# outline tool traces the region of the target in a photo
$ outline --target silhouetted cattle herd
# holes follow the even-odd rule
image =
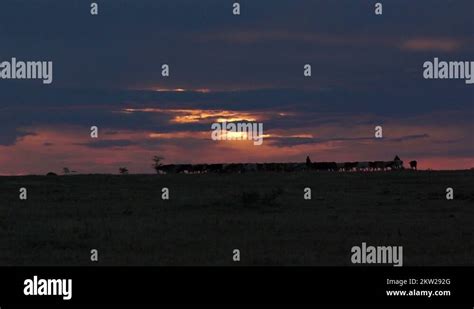
[[[400,170],[404,169],[403,162],[396,156],[394,160],[390,161],[379,161],[349,162],[340,163],[332,162],[311,162],[308,157],[306,163],[241,163],[219,164],[177,164],[163,165],[158,168],[158,172],[163,174],[176,173],[198,174],[205,173],[235,173],[258,172],[295,172],[312,170],[317,171],[343,171],[347,172],[364,171],[377,171]],[[416,169],[416,161],[410,161],[410,168]]]

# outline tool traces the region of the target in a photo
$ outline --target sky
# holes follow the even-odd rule
[[[60,173],[64,167],[83,173],[117,173],[119,167],[127,167],[131,173],[153,173],[152,156],[163,156],[165,163],[302,162],[309,155],[312,161],[357,161],[390,160],[397,154],[405,163],[416,159],[420,169],[469,169],[474,167],[474,87],[461,80],[429,80],[423,78],[423,63],[437,58],[448,61],[474,61],[474,2],[470,0],[423,0],[417,1],[383,0],[383,15],[374,15],[375,1],[259,0],[241,1],[241,16],[232,15],[232,0],[130,0],[98,1],[99,15],[90,15],[90,1],[38,1],[16,0],[2,3],[0,11],[0,62],[15,59],[27,61],[53,61],[53,83],[49,85],[37,80],[0,80],[0,175],[44,174],[50,171]],[[216,141],[211,139],[211,123],[222,120],[263,122],[265,138],[261,147],[251,141]],[[374,126],[383,126],[383,139],[374,139]],[[303,75],[304,64],[312,64],[312,77]],[[162,77],[162,64],[170,65],[170,77]],[[91,126],[99,127],[99,138],[93,139],[90,135]]]

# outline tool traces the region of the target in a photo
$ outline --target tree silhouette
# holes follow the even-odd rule
[[[160,156],[154,156],[153,159],[153,165],[152,165],[156,172],[159,173],[161,166],[163,166],[163,162],[164,158]]]
[[[65,167],[63,169],[64,174],[66,175],[70,174],[70,172],[69,168]]]
[[[119,173],[123,175],[126,174],[130,173],[129,172],[127,168],[125,167],[120,167],[119,169]]]

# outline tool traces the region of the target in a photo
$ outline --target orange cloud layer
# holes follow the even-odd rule
[[[456,125],[422,125],[423,121],[402,123],[389,123],[384,126],[384,139],[378,140],[372,139],[373,127],[366,125],[314,125],[310,127],[287,130],[264,130],[265,138],[262,146],[255,146],[252,141],[212,141],[210,131],[151,132],[147,131],[120,131],[107,134],[108,130],[102,127],[99,140],[91,140],[89,128],[79,127],[59,127],[24,128],[35,133],[17,140],[16,145],[0,146],[0,174],[43,174],[49,171],[60,172],[64,166],[82,173],[117,173],[120,166],[127,166],[131,173],[152,173],[151,158],[155,155],[162,155],[167,163],[265,162],[304,161],[308,154],[313,161],[334,161],[338,162],[351,161],[390,160],[397,154],[405,161],[417,160],[421,169],[468,169],[474,167],[474,160],[467,155],[472,152],[472,139],[465,128]],[[287,140],[303,139],[303,143],[286,144]],[[102,147],[100,142],[109,142]],[[123,140],[131,143],[120,144]]]
[[[463,42],[459,40],[447,38],[412,38],[414,39],[409,39],[401,43],[400,47],[404,50],[419,51],[433,51],[452,52],[457,50],[461,48],[463,44]]]

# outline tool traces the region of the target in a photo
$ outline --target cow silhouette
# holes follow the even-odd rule
[[[313,162],[312,164],[312,168],[315,170],[322,171],[337,171],[337,163],[335,162]]]
[[[344,170],[347,171],[352,171],[356,169],[358,164],[358,162],[345,162],[344,165]]]

